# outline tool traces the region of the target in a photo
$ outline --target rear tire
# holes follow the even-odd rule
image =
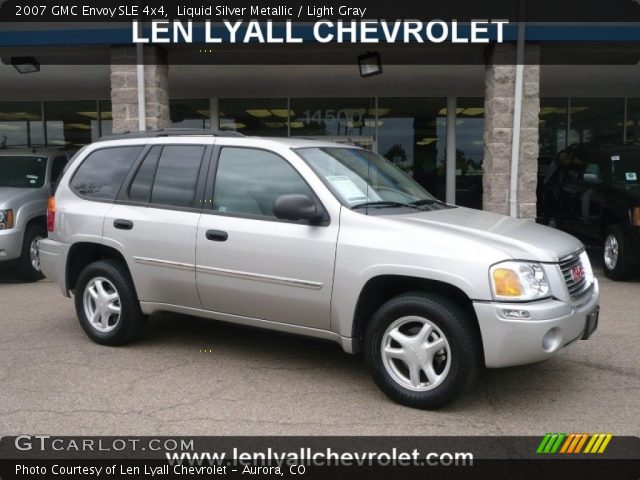
[[[47,232],[45,228],[39,225],[30,225],[26,231],[23,240],[21,255],[18,261],[18,273],[21,278],[26,281],[35,282],[45,277],[40,270],[39,248],[37,243],[39,239],[47,238]]]
[[[603,243],[603,264],[605,275],[609,278],[613,280],[619,281],[628,279],[632,273],[632,265],[630,264],[629,257],[628,243],[625,237],[622,227],[618,223],[607,227]]]
[[[97,261],[86,266],[80,274],[75,287],[75,303],[76,311],[80,324],[87,335],[95,342],[103,345],[116,346],[127,344],[139,337],[144,327],[144,320],[134,286],[130,275],[126,267],[119,261],[110,259]]]
[[[421,409],[436,409],[449,403],[471,387],[478,377],[482,363],[480,340],[469,315],[447,297],[434,293],[414,292],[395,297],[383,304],[373,316],[368,326],[365,338],[364,352],[367,365],[376,383],[387,396],[400,404]]]

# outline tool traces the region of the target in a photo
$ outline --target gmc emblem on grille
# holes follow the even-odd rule
[[[571,275],[573,282],[577,282],[583,279],[585,275],[585,271],[583,266],[581,265],[577,265],[571,268]]]

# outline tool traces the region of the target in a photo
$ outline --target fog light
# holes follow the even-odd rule
[[[525,319],[530,318],[530,312],[526,310],[503,309],[503,313],[506,318],[513,319]]]
[[[7,256],[7,252],[4,250],[0,249],[0,258],[5,258]]]
[[[562,332],[558,327],[554,327],[547,332],[544,336],[542,342],[542,346],[543,350],[549,353],[553,352],[559,348],[561,344],[562,340]]]

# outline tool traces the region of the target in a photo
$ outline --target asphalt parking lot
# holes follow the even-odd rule
[[[7,272],[0,272],[0,436],[23,433],[115,435],[440,435],[532,435],[552,431],[612,432],[617,435],[639,435],[640,427],[640,280],[616,284],[600,275],[602,312],[598,331],[588,342],[578,342],[550,361],[531,366],[486,371],[472,392],[446,409],[434,412],[414,410],[391,403],[376,387],[366,371],[361,357],[344,354],[337,345],[172,314],[152,316],[146,337],[136,344],[119,348],[100,347],[85,336],[76,319],[72,301],[61,296],[57,287],[47,280],[32,284],[16,283]]]

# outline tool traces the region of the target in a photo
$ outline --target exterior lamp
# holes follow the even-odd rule
[[[359,56],[358,55],[358,60],[360,75],[364,78],[380,74],[383,72],[380,53],[378,52],[368,52],[364,54]]]

